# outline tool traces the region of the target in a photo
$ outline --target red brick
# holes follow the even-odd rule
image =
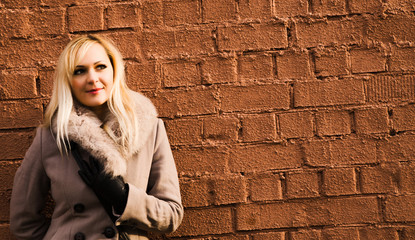
[[[4,70],[0,72],[0,99],[6,99],[27,98],[33,98],[37,96],[36,82],[37,72],[35,69],[28,69],[26,70]]]
[[[253,80],[268,79],[272,79],[274,75],[274,71],[273,62],[272,56],[264,54],[259,55],[244,55],[239,57],[238,62],[238,69],[239,77],[244,80]]]
[[[355,168],[334,168],[332,169],[328,169],[324,171],[323,176],[323,184],[322,188],[325,195],[333,196],[342,195],[357,194],[356,183],[357,185],[356,179]]]
[[[143,24],[144,28],[152,28],[161,26],[164,22],[163,15],[164,8],[163,7],[163,1],[161,0],[155,0],[151,1],[144,1],[143,4],[143,8],[142,12],[143,16]],[[166,18],[168,18],[167,15]]]
[[[237,81],[237,60],[233,57],[216,57],[212,58],[208,58],[204,59],[201,63],[201,67],[203,83],[207,84],[226,83],[232,83]]]
[[[13,182],[15,173],[20,165],[20,164],[17,163],[13,161],[0,161],[0,173],[2,177],[2,183],[0,186],[0,190],[2,191],[7,190],[11,190],[13,186]]]
[[[55,66],[58,58],[63,49],[69,40],[67,35],[49,39],[48,38],[44,39],[11,39],[4,41],[0,45],[0,52],[2,53],[0,56],[0,67],[3,66],[6,68],[32,68],[37,66],[46,67]]]
[[[393,111],[393,128],[398,131],[402,131],[413,130],[415,129],[415,105],[409,105],[401,107],[396,107]]]
[[[343,105],[348,104],[359,104],[364,103],[365,99],[363,81],[358,79],[345,79],[343,80],[320,81],[306,82],[298,82],[294,83],[294,103],[295,107],[318,106]]]
[[[342,135],[351,133],[351,117],[349,112],[345,111],[320,111],[322,112],[317,112],[316,117],[317,133],[319,136],[336,135]]]
[[[215,113],[218,106],[217,93],[216,89],[207,88],[202,89],[182,90],[159,92],[153,100],[159,111],[159,115],[165,117],[169,117],[189,115],[195,115],[210,114]]]
[[[321,16],[344,15],[347,13],[346,8],[346,1],[344,0],[312,0],[312,10],[313,14],[316,14]]]
[[[405,11],[414,11],[415,9],[415,3],[411,0],[390,0],[386,3],[388,3],[388,7],[390,10]]]
[[[180,186],[182,201],[185,208],[192,207],[196,207],[209,206],[211,203],[211,199],[210,201],[211,196],[209,193],[209,183],[208,178],[204,177],[196,179],[184,180],[180,181]]]
[[[353,164],[361,164],[376,163],[378,160],[376,154],[376,142],[370,140],[362,139],[347,139],[339,140],[341,139],[333,141],[312,141],[304,144],[305,156],[306,163],[312,166],[341,166]]]
[[[191,0],[181,1],[175,0],[171,1],[164,1],[164,17],[166,25],[171,26],[186,24],[194,24],[201,23],[200,1],[195,0]]]
[[[398,169],[395,165],[387,164],[386,165],[382,165],[374,167],[365,167],[360,169],[361,189],[363,193],[397,193],[397,183],[396,183],[398,176]]]
[[[230,235],[228,236],[220,236],[216,239],[219,240],[248,240],[250,239],[248,235]],[[207,238],[206,240],[208,240]]]
[[[388,138],[379,142],[377,156],[380,161],[385,162],[413,161],[415,158],[415,135],[396,135],[396,136]]]
[[[354,13],[371,13],[378,12],[382,10],[382,0],[349,0],[349,7],[351,12]],[[390,2],[391,1],[387,2],[390,3]]]
[[[406,222],[415,221],[415,211],[413,211],[413,207],[415,203],[415,197],[414,195],[410,195],[408,196],[388,196],[385,201],[385,220],[388,222]]]
[[[252,240],[267,240],[271,239],[276,240],[282,240],[286,239],[285,237],[285,233],[283,232],[271,232],[267,233],[260,233],[252,235]]]
[[[262,171],[278,169],[299,168],[303,163],[302,156],[303,154],[300,146],[292,144],[285,145],[275,144],[264,144],[260,145],[240,146],[231,147],[230,151],[229,162],[228,164],[231,172],[243,172]]]
[[[280,17],[284,18],[287,17],[302,16],[307,15],[309,6],[308,3],[310,1],[304,0],[287,0],[285,1],[275,1],[274,4],[275,5],[274,9],[276,17]]]
[[[143,47],[145,55],[149,58],[151,57],[184,56],[213,53],[215,49],[212,32],[213,29],[196,28],[196,29],[177,30],[159,31],[145,31],[143,34]]]
[[[383,53],[375,49],[355,49],[357,50],[353,50],[350,52],[351,58],[351,68],[353,73],[376,72],[381,72],[386,71],[386,55]]]
[[[163,65],[163,72],[164,86],[167,87],[192,86],[193,86],[201,83],[201,79],[200,74],[198,68],[195,63],[191,62],[174,62],[168,63]]]
[[[315,71],[317,76],[324,76],[322,77],[345,75],[349,74],[349,69],[347,61],[348,56],[346,50],[340,50],[336,51],[317,52],[315,55]]]
[[[250,199],[253,201],[259,201],[278,200],[282,199],[282,187],[279,173],[256,173],[250,176],[249,183],[249,187]]]
[[[2,147],[2,151],[0,153],[0,159],[4,160],[7,159],[14,159],[23,158],[25,153],[31,144],[34,137],[34,133],[0,133],[0,143]]]
[[[291,112],[287,113],[283,113],[278,116],[279,124],[282,138],[299,138],[306,137],[306,138],[314,136],[313,129],[313,115],[309,112]]]
[[[279,23],[269,23],[265,25],[261,24],[240,25],[238,26],[223,27],[219,27],[218,32],[218,39],[217,37],[218,49],[220,51],[234,50],[236,51],[259,50],[263,50],[288,47],[287,29],[283,24]]]
[[[213,117],[207,118],[203,120],[203,133],[204,139],[209,140],[223,142],[230,142],[228,141],[234,142],[238,140],[239,121],[237,118],[231,117],[217,117]]]
[[[0,115],[2,116],[0,119],[0,129],[23,128],[33,127],[37,127],[42,121],[43,116],[42,115],[43,110],[41,105],[39,101],[32,101],[24,100],[26,101],[12,102],[0,102]]]
[[[323,229],[322,232],[322,239],[327,240],[343,240],[345,239],[350,240],[359,240],[359,234],[357,229],[355,228],[343,228],[335,227],[337,228],[327,229]]]
[[[319,196],[319,177],[317,172],[313,171],[308,171],[304,172],[290,172],[286,174],[286,178],[287,198],[306,198],[315,197]]]
[[[25,38],[33,34],[32,26],[30,21],[30,17],[31,13],[27,9],[21,10],[15,10],[8,9],[0,11],[0,36],[5,37],[14,37],[18,38],[21,37]]]
[[[141,25],[141,11],[137,3],[115,3],[114,4],[110,4],[106,10],[106,16],[107,20],[108,28],[120,28],[137,27]]]
[[[20,8],[31,7],[35,7],[39,6],[42,0],[30,0],[26,1],[14,0],[2,0],[1,4],[7,8]]]
[[[197,144],[201,142],[202,138],[201,139],[202,131],[202,121],[198,119],[179,119],[175,120],[169,120],[165,121],[168,134],[170,142],[173,145],[193,144]]]
[[[259,115],[246,115],[242,117],[242,139],[244,142],[257,141],[270,141],[276,140],[277,135],[276,134],[276,122],[274,114],[263,114]]]
[[[415,48],[401,48],[393,51],[390,59],[389,70],[392,71],[414,71],[415,69],[415,59],[414,61],[415,55]]]
[[[10,218],[9,212],[10,207],[11,191],[12,190],[0,190],[0,221],[4,222],[8,222]]]
[[[288,109],[290,104],[289,87],[285,84],[274,84],[272,85],[237,86],[221,87],[220,91],[221,99],[221,108],[224,112],[258,110],[265,111],[263,110],[282,109]]]
[[[411,42],[415,41],[415,16],[411,14],[393,14],[389,15],[385,18],[378,14],[375,15],[369,15],[366,21],[366,28],[371,30],[367,32],[367,38],[371,41],[387,43],[392,43]],[[391,56],[394,56],[393,52]]]
[[[205,0],[207,1],[202,1],[202,12],[203,22],[219,22],[231,20],[236,20],[237,14],[236,9],[237,5],[236,1],[222,0]]]
[[[142,55],[141,49],[140,47],[141,35],[134,32],[108,32],[110,33],[102,34],[102,35],[113,41],[115,46],[118,48],[124,58],[137,60],[141,62],[143,62],[144,57]]]
[[[371,102],[376,102],[407,101],[411,101],[415,100],[415,77],[410,75],[396,76],[384,76],[383,75],[371,77],[366,83],[367,99]]]
[[[88,31],[104,30],[104,7],[97,5],[87,5],[85,6],[73,6],[68,8],[68,16],[69,32]],[[94,19],[94,21],[86,21],[89,19]]]
[[[403,193],[415,193],[415,174],[413,174],[415,171],[415,163],[411,162],[407,163],[402,163],[402,166],[400,170],[400,191]]]
[[[296,36],[299,47],[315,47],[319,45],[328,46],[332,45],[351,44],[358,44],[364,38],[363,32],[365,28],[365,21],[358,16],[347,19],[336,20],[330,20],[310,22],[300,22],[296,24]]]
[[[213,202],[216,205],[230,204],[237,203],[245,202],[246,197],[247,193],[245,179],[240,176],[228,176],[221,177],[215,177],[211,179],[211,184],[210,194],[212,194]]]
[[[403,238],[405,240],[411,240],[415,239],[415,227],[405,227],[402,232]]]
[[[239,16],[243,19],[269,19],[272,15],[272,5],[271,0],[240,0],[238,3],[238,10]]]
[[[63,34],[65,30],[65,9],[61,8],[55,8],[53,9],[40,9],[33,12],[30,16],[30,22],[33,28],[33,33],[39,35],[54,35]]]
[[[177,167],[179,174],[198,175],[203,173],[206,174],[222,174],[227,170],[228,152],[224,149],[220,147],[204,147],[202,148],[193,148],[173,149],[173,153],[176,160]]]
[[[134,90],[143,89],[155,89],[161,85],[161,74],[160,65],[151,62],[146,64],[138,64],[134,62],[127,62],[126,67],[127,84]]]
[[[292,202],[281,202],[257,205],[256,204],[240,205],[236,207],[237,222],[236,227],[238,231],[277,228],[288,228],[293,227],[330,225],[351,224],[373,223],[378,222],[380,218],[379,213],[378,201],[376,197],[361,197],[357,198],[333,199],[316,199],[312,201]]]
[[[39,79],[40,91],[40,95],[43,97],[50,97],[52,94],[53,88],[54,74],[54,70],[50,69],[41,69],[39,72]]]
[[[309,57],[308,52],[293,52],[289,51],[281,55],[276,55],[277,75],[279,79],[294,79],[309,78],[311,74],[310,68]]]
[[[295,232],[291,232],[291,239],[294,240],[303,240],[318,239],[322,239],[321,236],[321,230],[302,230]]]
[[[212,234],[221,234],[233,232],[232,209],[231,207],[224,207],[220,208],[200,209],[189,209],[185,211],[184,218],[182,223],[176,232],[170,235],[173,237],[180,236],[192,236]]]
[[[388,240],[398,240],[400,239],[398,235],[397,229],[391,228],[364,228],[359,230],[359,235],[361,239],[369,239]]]
[[[363,109],[355,110],[354,113],[356,132],[365,134],[376,133],[387,133],[389,129],[388,128],[388,113],[387,108],[376,108],[372,109]]]
[[[1,235],[4,239],[9,240],[16,240],[16,239],[13,235],[10,230],[10,225],[8,224],[0,224],[0,237]]]

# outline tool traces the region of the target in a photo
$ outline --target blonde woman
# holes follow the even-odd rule
[[[147,232],[169,233],[175,230],[181,222],[183,215],[177,172],[162,120],[158,119],[155,107],[146,97],[127,88],[125,81],[123,60],[118,50],[109,41],[94,35],[77,37],[69,43],[60,56],[56,71],[53,94],[46,110],[44,125],[37,129],[36,136],[15,176],[11,201],[10,226],[17,239],[147,239]],[[55,202],[55,207],[50,221],[41,214],[49,191]]]

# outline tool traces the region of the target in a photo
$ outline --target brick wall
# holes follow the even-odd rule
[[[125,57],[129,87],[142,92],[153,100],[166,124],[180,177],[183,200],[186,210],[182,226],[167,239],[225,240],[376,239],[407,240],[415,238],[415,7],[414,1],[406,0],[150,0],[146,1],[76,0],[53,1],[49,0],[0,0],[0,147],[0,170],[2,181],[0,188],[0,234],[7,240],[8,233],[9,203],[13,176],[33,138],[34,128],[41,123],[44,109],[50,97],[52,76],[58,55],[71,37],[90,32],[99,33],[115,41]]]

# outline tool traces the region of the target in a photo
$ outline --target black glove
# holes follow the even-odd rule
[[[97,160],[91,156],[90,159],[90,164],[83,160],[79,170],[78,173],[85,183],[92,188],[95,193],[102,202],[107,203],[114,207],[115,212],[118,214],[122,214],[125,208],[127,201],[129,189],[127,183],[126,185],[121,176],[114,177],[104,172],[104,168],[102,164]]]

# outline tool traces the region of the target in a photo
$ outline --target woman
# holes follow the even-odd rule
[[[54,88],[51,100],[46,110],[44,125],[38,128],[36,136],[15,176],[11,202],[11,217],[10,224],[12,231],[18,239],[117,239],[118,237],[134,239],[145,239],[148,231],[163,233],[175,231],[182,219],[183,212],[176,169],[163,123],[157,116],[155,108],[147,97],[126,88],[123,60],[117,49],[106,40],[97,36],[89,35],[79,37],[71,41],[61,54],[56,70]],[[55,202],[55,206],[50,222],[41,213],[49,190]]]

